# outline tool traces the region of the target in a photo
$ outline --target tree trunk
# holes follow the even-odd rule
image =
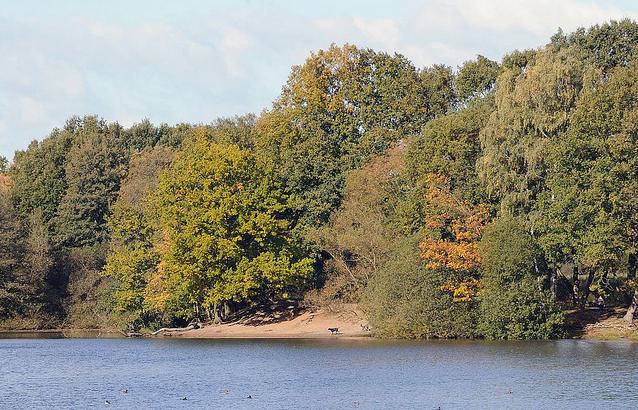
[[[585,309],[587,300],[588,297],[590,292],[589,289],[593,281],[594,277],[594,270],[590,268],[589,270],[587,279],[583,287],[582,292],[582,296],[580,304],[580,309],[583,310]]]
[[[555,300],[557,297],[557,279],[560,271],[557,269],[555,270],[551,270],[550,283],[550,291]]]
[[[578,268],[574,263],[573,267],[572,276],[573,291],[572,300],[574,306],[577,306],[578,304],[579,295],[580,291],[579,286],[579,272]]]
[[[634,292],[631,304],[630,305],[625,316],[624,315],[624,320],[628,322],[633,322],[635,313],[638,309],[638,290],[637,288]]]
[[[633,322],[635,314],[638,309],[638,288],[635,288],[630,306],[629,306],[624,318],[627,322]],[[628,269],[627,278],[628,282],[635,280],[636,276],[636,272],[638,264],[638,259],[637,254],[633,253],[628,256]]]
[[[213,315],[214,317],[213,322],[216,324],[221,324],[222,322],[220,315],[220,314],[217,303],[215,303],[213,307]]]
[[[633,254],[629,254],[628,261],[628,269],[627,278],[628,280],[633,279],[635,279],[638,265],[638,257],[636,254],[632,253]]]

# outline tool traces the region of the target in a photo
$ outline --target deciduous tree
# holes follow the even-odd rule
[[[421,250],[421,256],[430,270],[443,270],[449,273],[449,278],[443,288],[453,295],[455,301],[462,302],[472,301],[477,294],[480,283],[478,273],[481,261],[478,246],[483,230],[490,217],[489,210],[485,205],[474,205],[467,201],[459,200],[452,195],[447,184],[447,180],[443,177],[431,175],[427,197],[427,210],[425,236],[419,246]]]
[[[296,237],[290,234],[290,206],[287,198],[264,172],[253,154],[234,145],[221,145],[202,138],[191,142],[160,178],[157,195],[158,206],[161,222],[161,242],[158,246],[161,261],[154,277],[150,279],[147,291],[155,294],[148,299],[151,305],[162,310],[172,310],[178,316],[193,317],[200,308],[214,308],[226,302],[249,302],[264,298],[286,297],[304,286],[312,271],[312,260],[301,255]]]

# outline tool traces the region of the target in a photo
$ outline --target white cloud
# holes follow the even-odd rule
[[[238,77],[244,74],[242,59],[248,49],[249,50],[253,45],[253,41],[246,33],[234,27],[229,27],[223,30],[223,35],[218,46],[222,54],[224,63],[228,74],[234,77]]]
[[[128,124],[147,117],[156,122],[207,122],[219,116],[255,112],[267,107],[278,94],[293,64],[301,64],[310,52],[336,44],[349,43],[385,51],[402,53],[418,67],[439,62],[455,66],[480,53],[496,60],[511,49],[542,46],[560,26],[567,31],[612,19],[638,16],[601,0],[406,0],[393,5],[373,2],[366,8],[363,2],[326,0],[320,3],[300,2],[289,3],[239,2],[223,6],[200,3],[196,13],[181,3],[173,2],[172,11],[162,15],[162,8],[153,8],[150,0],[138,0],[133,14],[106,16],[77,6],[76,17],[47,14],[45,5],[34,11],[24,6],[23,15],[0,14],[0,91],[0,153],[9,156],[15,148],[24,148],[33,137],[45,137],[53,125],[61,126],[70,115],[96,114]]]
[[[390,18],[376,19],[367,19],[360,17],[354,17],[352,20],[353,26],[359,31],[361,36],[373,43],[382,44],[384,48],[391,49],[395,47],[400,43],[401,35],[400,30],[396,21]]]
[[[441,42],[435,41],[426,45],[411,43],[401,46],[400,51],[410,59],[418,67],[422,67],[444,63],[450,65],[457,65],[467,60],[474,58],[477,53],[477,50],[469,50],[461,47],[457,47]]]
[[[468,24],[476,28],[500,31],[519,30],[524,30],[540,36],[555,32],[559,26],[568,31],[573,30],[581,26],[587,26],[607,20],[626,17],[627,13],[615,7],[603,6],[588,2],[573,0],[536,0],[532,1],[518,0],[485,0],[481,1],[463,0],[457,3],[456,10]]]
[[[17,101],[17,105],[19,108],[20,119],[24,122],[29,123],[36,123],[46,118],[47,114],[47,110],[42,103],[37,101],[30,97],[26,96],[20,96]]]
[[[170,67],[188,65],[210,57],[215,53],[214,48],[204,42],[199,41],[188,35],[183,28],[170,26],[164,23],[130,25],[89,21],[82,21],[75,29],[80,33],[88,33],[90,38],[82,39],[82,43],[92,45],[91,50],[87,53],[92,59],[93,63],[100,60],[109,64],[139,64],[148,63]]]

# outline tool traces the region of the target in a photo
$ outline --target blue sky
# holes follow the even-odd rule
[[[292,65],[301,63],[311,51],[346,42],[375,49],[403,53],[419,67],[439,62],[455,66],[480,53],[496,60],[509,50],[541,46],[561,26],[565,31],[621,17],[638,18],[638,5],[631,1],[543,0],[413,0],[377,1],[209,0],[198,0],[22,1],[0,0],[0,154],[12,158],[14,150],[25,148],[31,140],[45,138],[53,127],[59,127],[72,115],[97,114],[109,121],[117,121],[127,126],[148,117],[152,122],[209,122],[218,117],[260,111],[268,107],[285,82]]]

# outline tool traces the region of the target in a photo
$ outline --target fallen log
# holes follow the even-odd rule
[[[196,328],[193,324],[183,328],[162,328],[158,330],[151,333],[151,335],[155,336],[161,333],[168,332],[172,332],[183,331],[192,330]]]
[[[187,326],[182,328],[162,328],[158,330],[151,333],[152,336],[155,336],[161,334],[159,333],[172,332],[178,332],[192,330],[197,329],[201,327],[200,323],[192,323]]]

